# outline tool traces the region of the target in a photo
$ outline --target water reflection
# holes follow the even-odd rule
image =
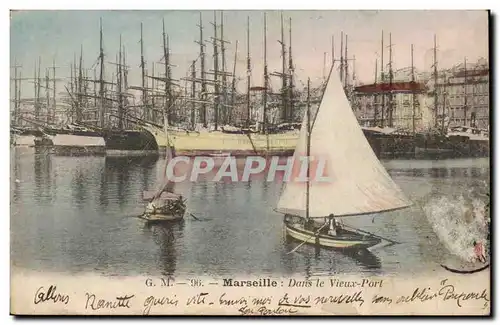
[[[251,179],[246,182],[214,182],[207,180],[178,183],[175,190],[188,197],[188,210],[205,222],[199,222],[188,216],[183,224],[144,226],[143,221],[130,217],[143,212],[142,192],[157,187],[165,167],[165,160],[155,156],[141,157],[66,157],[20,152],[13,150],[11,160],[12,195],[11,244],[12,258],[16,265],[39,270],[54,270],[64,272],[97,272],[109,274],[160,274],[177,276],[189,274],[232,275],[298,275],[310,277],[321,274],[417,272],[430,264],[436,263],[446,254],[421,208],[431,197],[460,195],[487,191],[489,184],[489,170],[481,160],[442,162],[414,161],[409,162],[393,161],[386,162],[391,175],[415,204],[413,208],[371,216],[350,217],[347,224],[403,243],[359,255],[303,246],[294,253],[287,254],[301,243],[286,238],[283,231],[283,217],[274,211],[283,184],[279,182],[268,182],[264,179]]]
[[[151,236],[159,249],[159,260],[158,264],[162,275],[167,276],[171,276],[175,275],[176,271],[177,252],[176,247],[178,245],[176,241],[178,238],[182,238],[182,233],[184,229],[184,222],[175,222],[177,223],[163,224],[155,224],[145,223],[143,229],[143,234],[146,236]]]

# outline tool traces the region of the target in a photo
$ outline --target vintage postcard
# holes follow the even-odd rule
[[[11,314],[20,315],[491,315],[490,244],[490,85],[489,28],[490,14],[487,10],[425,11],[156,10],[144,11],[13,10],[10,14],[10,234]]]

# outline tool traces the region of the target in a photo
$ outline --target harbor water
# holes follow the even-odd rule
[[[161,157],[71,157],[57,156],[29,148],[11,148],[11,264],[16,267],[29,270],[65,273],[96,273],[109,276],[122,275],[170,275],[179,277],[196,276],[304,276],[363,273],[376,274],[416,273],[439,268],[439,263],[450,254],[433,230],[428,213],[447,213],[437,207],[429,209],[429,205],[457,202],[461,204],[469,197],[475,198],[489,191],[490,164],[488,158],[442,160],[388,160],[382,161],[389,173],[414,204],[408,209],[375,215],[343,218],[345,223],[397,241],[401,244],[377,248],[371,254],[349,255],[329,250],[317,250],[305,245],[288,255],[299,243],[285,239],[283,228],[283,216],[274,211],[282,186],[281,181],[268,182],[264,179],[257,179],[246,182],[214,182],[210,180],[187,181],[177,185],[177,190],[187,198],[188,210],[200,220],[187,216],[184,222],[167,226],[147,226],[141,219],[135,218],[144,211],[143,191],[156,189],[161,179],[165,160]]]

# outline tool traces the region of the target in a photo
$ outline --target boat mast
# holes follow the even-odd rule
[[[265,11],[264,14],[264,86],[263,107],[263,113],[262,130],[263,132],[267,132],[267,103],[268,89],[268,85],[269,81],[268,78],[267,53],[267,15]]]
[[[83,57],[82,59],[83,53],[83,45],[81,45],[80,57],[79,62],[78,83],[78,90],[77,99],[78,103],[77,116],[77,123],[83,122],[82,121],[82,98],[83,100],[82,91],[82,85],[83,81],[82,70]]]
[[[103,128],[105,127],[105,116],[104,95],[104,62],[103,41],[102,20],[102,18],[100,18],[100,56],[99,54],[100,62],[100,76],[99,80],[100,86],[99,90],[100,104],[100,127]]]
[[[389,37],[389,108],[388,117],[389,121],[388,124],[389,127],[393,127],[393,104],[394,99],[393,90],[393,76],[392,55],[392,35],[390,32]]]
[[[52,115],[51,120],[52,118],[52,123],[55,123],[56,107],[56,72],[55,59],[53,59],[53,64],[52,68],[53,74],[53,100],[52,104],[53,108],[52,111]]]
[[[293,75],[294,71],[292,53],[292,20],[290,16],[289,21],[289,54],[288,52],[289,58],[289,79],[290,77],[289,86],[289,94],[288,98],[289,106],[289,121],[293,121],[294,114],[293,95],[294,86]]]
[[[195,110],[196,109],[195,102],[194,97],[195,99],[196,85],[196,61],[194,60],[192,64],[191,79],[192,77],[191,92],[191,127],[194,131],[195,127],[195,123],[196,119]]]
[[[235,53],[233,65],[233,71],[231,91],[231,108],[232,110],[235,106],[236,86],[236,68],[238,49],[238,41],[236,41],[235,49]],[[229,115],[229,119],[232,120],[232,111],[230,111]]]
[[[340,57],[340,79],[341,83],[343,82],[344,78],[344,35],[342,30],[341,33],[341,38]]]
[[[463,108],[464,114],[464,126],[468,125],[467,124],[467,95],[468,97],[467,90],[467,60],[468,59],[464,58],[464,110]]]
[[[250,48],[250,26],[249,17],[247,17],[247,92],[246,96],[247,116],[246,127],[248,128],[250,125],[251,112],[250,109],[250,97],[251,69]]]
[[[149,111],[147,105],[147,92],[145,74],[144,48],[143,47],[143,24],[141,21],[140,28],[140,39],[141,61],[140,65],[141,69],[142,91],[142,97],[141,99],[143,107],[143,112],[142,119],[148,121],[150,120]]]
[[[45,74],[45,81],[46,99],[46,124],[49,125],[50,123],[50,98],[49,75],[49,69],[46,69]]]
[[[344,87],[347,91],[348,81],[348,36],[346,33],[345,38],[345,48],[344,46],[345,53],[344,58],[345,62],[344,67],[345,71],[344,80]]]
[[[384,44],[384,33],[382,29],[381,46],[381,86],[380,90],[382,94],[382,98],[381,117],[381,126],[383,129],[385,122],[384,116],[385,114],[385,100],[386,98],[384,89],[385,77],[384,73],[385,69],[384,62],[384,49],[385,51]]]
[[[444,120],[446,109],[447,92],[446,85],[443,81],[443,106],[441,124],[441,131],[444,135],[445,133],[445,125]]]
[[[206,100],[205,100],[207,92],[206,88],[205,71],[205,55],[204,50],[203,29],[202,18],[202,14],[200,11],[200,20],[199,24],[200,32],[200,38],[199,42],[197,42],[200,46],[200,54],[201,76],[201,99],[202,103],[201,112],[201,118],[203,125],[203,127],[207,128]]]
[[[310,156],[311,136],[310,117],[310,78],[308,78],[307,87],[307,108],[306,106],[307,111],[306,115],[307,123],[307,142],[306,153],[308,161],[307,172],[306,198],[306,223],[309,219],[310,215],[309,216],[310,194],[310,166],[309,162]]]
[[[434,84],[434,104],[435,122],[436,127],[438,124],[438,77],[437,56],[437,48],[436,35],[434,35],[434,39],[433,58],[433,64],[434,72],[433,70]]]
[[[121,130],[125,129],[124,128],[124,113],[123,96],[122,91],[123,93],[123,84],[122,57],[122,37],[120,33],[119,40],[119,44],[118,65],[118,76],[117,81],[118,95],[119,115],[118,128]]]
[[[18,96],[18,88],[19,90],[20,88],[20,84],[21,80],[19,79],[18,78],[18,68],[17,61],[15,61],[14,64],[14,117],[13,125],[18,125],[18,121],[19,109],[20,98]],[[19,88],[18,87],[18,81],[19,83]]]
[[[416,90],[414,66],[414,46],[415,45],[411,44],[411,72],[412,100],[412,130],[414,135],[416,132],[415,117],[416,101],[415,90]]]
[[[165,102],[164,111],[166,117],[167,115],[168,124],[171,125],[172,121],[172,116],[170,107],[171,103],[171,92],[170,71],[169,44],[168,37],[165,31],[165,23],[163,17],[162,22],[163,48],[163,52],[165,67],[165,72],[164,70],[165,78]]]
[[[373,107],[374,107],[373,126],[376,127],[378,122],[378,91],[375,91],[374,98],[374,103]],[[378,77],[378,60],[376,57],[375,68],[375,77],[374,79],[375,89],[377,89]]]
[[[286,48],[284,40],[284,31],[283,14],[281,11],[281,40],[280,42],[282,50],[281,49],[282,55],[282,70],[281,74],[282,80],[282,95],[283,117],[283,122],[288,122],[288,114],[289,116],[287,101],[287,85],[286,62]]]
[[[214,20],[213,24],[214,28],[213,51],[214,57],[214,87],[215,91],[214,112],[214,129],[218,131],[219,109],[220,93],[218,77],[219,73],[219,69],[218,47],[217,19],[216,11],[214,11]]]
[[[222,80],[222,105],[223,103],[222,110],[222,123],[226,124],[228,122],[227,117],[227,97],[226,99],[227,93],[227,85],[226,62],[225,51],[224,28],[224,14],[222,10],[220,13],[221,26],[220,24],[220,34],[221,50]]]

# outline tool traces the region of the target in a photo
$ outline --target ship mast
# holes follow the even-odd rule
[[[145,75],[145,64],[144,57],[143,36],[143,24],[141,21],[140,28],[140,46],[141,56],[140,60],[141,60],[140,64],[141,70],[141,76],[142,84],[141,82],[142,92],[142,97],[141,99],[143,107],[143,112],[142,119],[149,121],[150,119],[148,106],[147,108],[147,91]]]
[[[283,14],[281,11],[281,40],[280,42],[282,50],[281,49],[282,59],[282,95],[283,117],[283,122],[288,122],[288,114],[289,116],[287,101],[287,85],[286,62],[286,48],[284,40],[284,33],[283,18]]]
[[[467,60],[468,59],[464,58],[464,109],[463,107],[464,115],[464,126],[468,125],[467,124],[467,108],[468,110],[467,104],[468,106],[467,98],[468,94],[467,93]]]
[[[415,45],[411,44],[411,73],[412,101],[412,130],[414,135],[416,132],[415,118],[416,114],[415,109],[416,111],[416,101],[415,90],[416,90],[414,66],[414,46]]]
[[[228,109],[227,104],[227,85],[226,62],[225,51],[224,28],[224,14],[221,10],[220,15],[221,22],[220,29],[221,54],[222,76],[222,102],[223,106],[222,111],[222,120],[225,125],[228,122],[227,117],[227,113]]]
[[[437,50],[436,35],[434,35],[434,39],[433,58],[434,62],[433,63],[434,73],[433,71],[434,83],[434,106],[435,120],[435,124],[437,127],[438,123],[438,77],[437,56]]]
[[[342,30],[341,33],[341,37],[340,56],[340,80],[342,84],[344,80],[344,35]]]
[[[308,78],[307,87],[307,107],[306,105],[307,112],[306,116],[307,120],[307,145],[306,149],[307,151],[306,155],[309,160],[310,155],[311,139],[310,113],[310,78]],[[307,171],[307,175],[306,198],[306,223],[309,219],[310,215],[309,211],[310,199],[310,165],[308,161]]]
[[[374,109],[373,122],[373,126],[376,127],[378,123],[378,91],[376,91],[374,95],[374,106],[373,104]],[[375,64],[375,77],[374,79],[375,89],[377,89],[378,77],[378,59],[376,59]]]
[[[78,92],[77,97],[78,107],[76,117],[77,124],[78,123],[82,122],[83,117],[82,110],[82,105],[83,95],[82,91],[83,91],[82,87],[83,79],[82,73],[83,55],[83,45],[81,45],[80,57],[79,62],[78,82],[78,86],[77,91]]]
[[[100,18],[100,56],[99,54],[100,62],[100,75],[99,82],[100,86],[99,90],[100,104],[100,127],[103,128],[105,127],[105,116],[104,95],[104,62],[103,41],[102,20],[102,18]]]
[[[220,93],[218,77],[219,73],[218,43],[217,18],[216,12],[214,10],[214,20],[213,24],[214,28],[213,49],[214,59],[214,87],[215,91],[214,112],[214,129],[218,131],[219,109]]]
[[[195,111],[196,108],[194,99],[195,98],[196,88],[196,61],[193,61],[192,66],[191,76],[192,80],[191,89],[191,100],[192,98],[191,107],[191,127],[194,131],[195,127],[196,118]]]
[[[392,54],[392,45],[393,47],[392,40],[391,32],[389,35],[389,110],[388,114],[389,122],[389,127],[393,127],[393,108],[394,102],[393,104],[394,99],[393,90],[393,75]]]
[[[205,71],[205,55],[204,50],[203,29],[202,18],[202,14],[200,11],[200,20],[199,24],[200,32],[200,38],[199,42],[197,42],[200,46],[200,54],[201,76],[201,99],[202,103],[201,114],[201,118],[203,125],[203,127],[207,127],[206,101],[205,99],[207,92],[206,88]]]
[[[45,74],[45,81],[46,99],[46,124],[49,125],[50,123],[50,91],[49,82],[50,78],[49,77],[49,69],[46,69]]]
[[[52,123],[55,123],[56,107],[56,70],[55,59],[53,59],[53,64],[52,68],[53,74],[53,90],[52,115],[51,120],[52,118]]]
[[[289,21],[289,54],[288,52],[289,58],[289,79],[290,77],[289,86],[289,94],[288,98],[289,102],[289,120],[293,122],[294,113],[293,96],[294,84],[293,75],[294,71],[292,53],[292,20],[290,16]]]
[[[250,125],[251,114],[250,107],[250,98],[251,76],[251,69],[250,48],[250,26],[249,17],[247,17],[247,89],[246,100],[247,114],[246,127],[248,128]]]
[[[238,54],[238,41],[236,41],[235,48],[235,53],[233,65],[232,85],[231,86],[231,108],[233,109],[235,106],[236,86],[236,66]],[[232,120],[233,116],[232,115],[232,111],[230,111],[229,116],[229,120]]]
[[[122,37],[120,33],[119,40],[119,44],[118,65],[118,76],[117,80],[118,96],[118,103],[119,115],[118,128],[121,130],[125,129],[124,128],[124,116],[123,93],[123,81],[122,60]]]
[[[267,132],[267,101],[269,82],[268,78],[269,78],[268,74],[267,57],[267,15],[264,11],[264,86],[263,107],[263,111],[262,130],[263,132]]]
[[[347,91],[348,81],[348,44],[347,46],[348,40],[348,36],[346,33],[345,38],[345,48],[344,46],[345,53],[344,58],[345,62],[344,67],[345,71],[344,78],[344,87]]]
[[[385,122],[385,102],[386,98],[384,90],[385,76],[385,72],[384,74],[385,69],[384,62],[384,53],[385,49],[384,46],[384,33],[382,29],[381,46],[381,86],[380,90],[382,94],[382,98],[381,117],[381,126],[383,129]]]

